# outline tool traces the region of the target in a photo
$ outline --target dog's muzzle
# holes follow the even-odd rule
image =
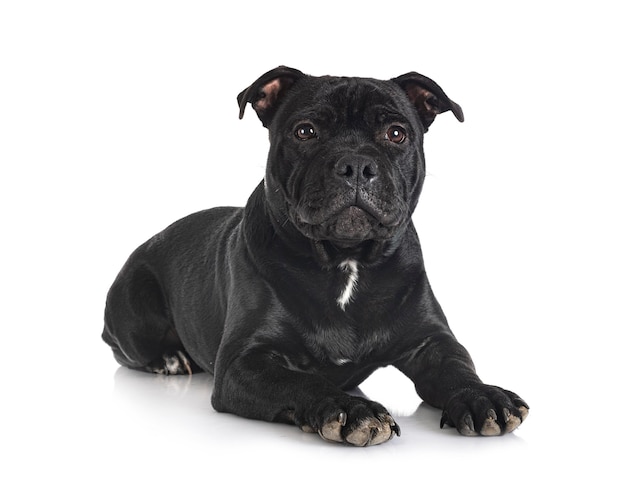
[[[324,182],[324,187],[304,192],[295,207],[294,218],[295,223],[304,235],[315,240],[327,240],[341,244],[352,245],[368,240],[385,240],[391,238],[407,216],[408,208],[406,202],[399,197],[391,183],[380,175],[378,165],[371,157],[363,156],[345,155],[335,163],[332,173]]]

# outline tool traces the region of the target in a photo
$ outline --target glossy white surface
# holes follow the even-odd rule
[[[2,226],[0,257],[0,312],[2,356],[0,480],[67,479],[166,480],[177,479],[453,479],[623,479],[624,282],[626,237],[624,227],[626,157],[623,140],[626,80],[621,60],[626,42],[619,5],[609,2],[475,2],[315,3],[167,2],[119,1],[91,2],[61,0],[0,3],[0,203]],[[530,417],[514,434],[498,438],[463,438],[450,429],[439,430],[440,412],[421,404],[408,381],[392,369],[380,371],[362,385],[362,392],[387,406],[401,426],[403,435],[384,445],[363,449],[334,445],[287,425],[273,425],[213,412],[210,405],[211,377],[165,378],[119,369],[100,337],[105,293],[130,251],[153,234],[187,213],[218,205],[242,205],[263,175],[268,136],[250,108],[239,122],[235,96],[262,73],[282,63],[312,74],[355,75],[390,78],[414,69],[435,79],[464,110],[467,122],[459,125],[449,113],[436,120],[425,140],[428,176],[415,217],[431,282],[457,337],[471,352],[483,380],[518,392],[531,406]]]
[[[617,461],[621,448],[608,421],[598,422],[599,411],[577,385],[567,385],[557,378],[553,389],[540,388],[528,379],[545,375],[543,369],[535,368],[507,381],[520,388],[531,404],[531,416],[514,434],[496,438],[465,438],[448,428],[439,430],[440,412],[420,402],[407,381],[392,368],[379,371],[361,386],[364,394],[385,404],[402,428],[402,436],[382,445],[368,448],[353,448],[324,441],[315,434],[306,434],[292,426],[271,424],[214,412],[210,406],[212,379],[206,374],[189,377],[168,377],[135,372],[109,364],[108,369],[80,369],[69,372],[40,371],[22,374],[11,388],[12,395],[2,431],[11,435],[3,470],[14,473],[10,479],[27,479],[52,473],[76,478],[107,479],[132,479],[211,478],[214,470],[225,468],[230,477],[272,476],[276,479],[318,479],[325,476],[426,476],[441,479],[482,479],[505,473],[509,479],[526,479],[530,476],[561,476],[579,474],[616,480]]]

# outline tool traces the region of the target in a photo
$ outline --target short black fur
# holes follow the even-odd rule
[[[514,430],[527,415],[528,407],[516,394],[482,383],[466,350],[455,339],[428,282],[419,241],[411,217],[419,198],[426,171],[421,139],[437,114],[450,110],[462,121],[463,111],[431,80],[413,72],[389,81],[341,77],[312,77],[285,66],[266,73],[238,96],[241,117],[249,102],[271,134],[266,175],[243,208],[214,208],[182,218],[138,248],[128,259],[106,297],[104,340],[111,346],[118,362],[130,368],[169,373],[205,371],[215,374],[212,404],[216,410],[264,420],[294,423],[306,431],[317,431],[324,439],[358,445],[380,444],[398,434],[400,429],[384,407],[372,401],[345,394],[382,366],[394,365],[414,382],[417,393],[428,403],[443,410],[442,424],[454,426],[463,434],[500,434]]]

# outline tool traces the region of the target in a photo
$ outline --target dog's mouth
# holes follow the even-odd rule
[[[395,222],[390,225],[385,224],[359,206],[349,205],[322,222],[315,224],[307,223],[300,217],[296,225],[299,231],[311,240],[312,245],[319,261],[326,266],[336,266],[338,262],[347,258],[358,259],[359,262],[364,264],[376,262],[384,254],[385,248],[389,241],[394,238],[401,228],[401,222]]]
[[[377,228],[377,223],[373,217],[358,206],[350,206],[343,210],[331,221],[327,227],[328,234],[333,239],[339,242],[359,242],[371,238]]]
[[[377,242],[391,240],[405,227],[410,217],[410,207],[391,183],[386,190],[378,183],[359,185],[354,188],[342,185],[339,186],[301,182],[305,186],[299,194],[287,197],[289,217],[292,224],[306,237],[316,242],[330,243],[338,248],[357,248],[361,244],[371,241]]]
[[[320,222],[315,223],[302,216],[298,215],[296,221],[297,228],[308,238],[318,241],[329,241],[339,248],[350,248],[369,240],[386,240],[392,238],[400,222],[394,218],[392,222],[382,222],[378,218],[357,205],[349,205]]]

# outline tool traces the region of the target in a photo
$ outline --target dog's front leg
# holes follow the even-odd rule
[[[498,387],[484,384],[476,374],[470,355],[462,345],[457,341],[448,329],[426,336],[412,352],[394,364],[414,382],[418,395],[429,404],[443,409],[441,427],[447,424],[457,429],[462,435],[498,435],[512,431],[519,426],[528,414],[528,405],[516,394]]]
[[[306,432],[316,432],[325,440],[363,446],[379,444],[389,440],[396,434],[400,434],[399,428],[390,414],[381,404],[345,393],[320,375],[293,370],[284,365],[280,356],[270,352],[246,352],[236,358],[226,368],[216,370],[215,385],[211,402],[216,410],[267,421],[293,423]]]

